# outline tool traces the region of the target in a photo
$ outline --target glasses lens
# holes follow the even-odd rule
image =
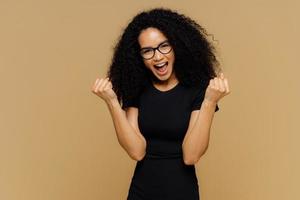
[[[170,52],[172,48],[170,44],[168,43],[164,43],[159,46],[159,50],[160,52],[165,54]]]
[[[142,57],[146,59],[148,59],[152,57],[154,52],[153,53],[153,49],[144,49],[140,52]]]
[[[140,52],[141,56],[145,59],[150,59],[154,56],[155,52],[155,49],[157,48],[152,49],[154,48],[149,48],[145,49],[142,49]],[[161,44],[158,48],[159,52],[165,54],[169,53],[172,49],[171,45],[167,42],[165,42]]]

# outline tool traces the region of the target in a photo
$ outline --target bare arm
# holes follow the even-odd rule
[[[146,141],[138,129],[137,124],[137,109],[135,108],[131,108],[131,107],[126,110],[126,113],[122,108],[116,98],[112,100],[106,102],[112,118],[114,126],[117,136],[119,144],[120,144],[132,159],[136,160],[140,160],[144,157],[146,150]]]
[[[138,115],[138,109],[133,107],[127,108],[125,112],[121,107],[118,101],[117,96],[113,89],[112,84],[108,77],[104,78],[97,78],[91,89],[93,93],[102,98],[107,105],[111,115],[113,121],[114,127],[116,131],[119,144],[120,144],[132,159],[136,160],[140,160],[144,157],[145,153],[146,145],[146,140],[142,135],[139,130],[137,121]]]
[[[211,79],[209,85],[206,90],[204,99],[201,104],[200,111],[192,111],[188,129],[182,144],[183,153],[183,157],[185,164],[190,165],[195,164],[206,151],[208,147],[210,134],[210,130],[214,115],[217,103],[219,100],[230,93],[229,88],[228,81],[225,77],[223,73],[220,73],[218,77]]]
[[[210,134],[210,130],[215,111],[216,105],[216,103],[210,101],[204,100],[201,106],[200,111],[193,111],[191,115],[191,120],[190,122],[191,126],[190,130],[188,130],[183,141],[182,147],[183,149],[183,156],[185,164],[190,165],[191,165],[195,164],[206,151],[208,147]]]

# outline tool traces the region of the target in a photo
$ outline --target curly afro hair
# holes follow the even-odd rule
[[[152,72],[145,67],[143,60],[139,53],[140,46],[138,42],[138,37],[141,31],[149,27],[153,27],[159,29],[168,39],[174,50],[175,58],[174,67],[174,71],[180,83],[188,87],[198,87],[204,90],[208,85],[210,79],[217,76],[216,72],[220,70],[218,61],[215,55],[215,48],[207,39],[208,34],[205,29],[192,19],[168,8],[157,8],[146,11],[142,11],[135,16],[124,30],[117,43],[113,48],[114,52],[113,57],[107,75],[112,83],[113,89],[118,97],[118,101],[129,102],[138,96],[142,90],[152,79]]]

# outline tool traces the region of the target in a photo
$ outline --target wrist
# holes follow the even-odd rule
[[[119,103],[117,99],[118,98],[112,98],[114,99],[110,99],[105,101],[108,106],[111,107],[117,107],[115,106],[119,105]]]
[[[214,107],[215,108],[217,104],[217,101],[210,100],[205,98],[202,103],[203,104],[205,105],[203,106],[210,107]]]

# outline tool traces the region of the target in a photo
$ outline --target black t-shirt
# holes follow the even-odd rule
[[[130,102],[124,103],[122,106],[123,109],[130,106],[138,108],[138,124],[141,132],[147,141],[147,151],[152,153],[161,154],[176,154],[181,153],[181,145],[189,125],[190,115],[193,110],[199,110],[204,99],[205,91],[195,87],[187,87],[179,83],[172,88],[166,91],[160,91],[151,84],[149,83],[140,96]],[[218,104],[215,110],[215,112],[219,110]]]

